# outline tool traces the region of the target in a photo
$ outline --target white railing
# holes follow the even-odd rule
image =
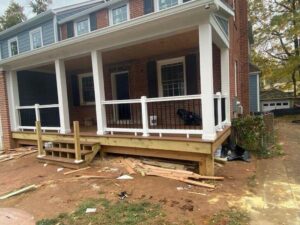
[[[216,127],[217,131],[222,131],[226,123],[226,105],[227,97],[226,95],[222,95],[221,92],[218,92],[214,95],[214,99],[217,99],[217,110],[215,110],[217,113],[217,123]],[[222,106],[222,99],[225,99],[224,109]],[[225,117],[223,120],[222,116],[222,111],[224,111]]]
[[[36,105],[28,106],[20,106],[16,107],[17,112],[18,110],[19,119],[19,123],[20,125],[16,128],[21,131],[27,130],[31,130],[35,131],[36,128],[34,124],[31,126],[22,126],[21,121],[21,110],[34,110],[35,117],[35,121],[41,121],[41,117],[40,110],[42,109],[59,108],[59,105],[57,104],[44,105],[34,104]],[[43,132],[48,131],[55,131],[59,132],[60,131],[60,127],[49,127],[43,126],[41,128]]]
[[[201,104],[200,99],[201,101],[201,95],[191,95],[187,96],[166,97],[154,98],[148,98],[143,95],[140,99],[120,100],[103,101],[102,104],[106,106],[113,106],[113,111],[119,105],[125,104],[130,105],[135,105],[139,104],[139,113],[137,113],[140,118],[136,120],[141,121],[141,127],[129,127],[125,128],[121,127],[111,127],[108,125],[104,130],[112,134],[115,132],[128,133],[135,133],[136,136],[139,133],[146,137],[152,134],[158,134],[160,137],[163,134],[183,134],[189,137],[189,135],[199,135],[204,134],[200,124],[198,129],[187,129],[187,126],[182,126],[182,128],[166,128],[168,127],[160,128],[155,128],[155,126],[149,126],[149,104],[154,103],[163,103],[167,104],[170,102],[176,102],[192,100],[199,100],[199,104],[195,107],[198,107],[198,111],[200,112]],[[138,124],[135,125],[138,126]]]

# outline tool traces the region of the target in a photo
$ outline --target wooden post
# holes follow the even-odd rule
[[[36,133],[37,141],[38,153],[38,157],[40,158],[44,156],[45,156],[45,152],[43,147],[42,134],[41,127],[41,123],[40,121],[36,121]]]
[[[218,131],[222,131],[223,130],[222,123],[222,94],[219,92],[217,92],[216,95],[218,96],[217,100],[217,104],[218,120]]]
[[[75,152],[75,163],[79,163],[83,161],[81,157],[81,153],[80,136],[80,132],[79,123],[78,121],[74,121],[73,123],[74,129],[74,136]]]

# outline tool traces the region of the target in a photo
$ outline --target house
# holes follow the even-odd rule
[[[299,104],[299,100],[295,100],[293,92],[286,92],[273,88],[270,89],[261,91],[261,107],[263,112],[266,112],[279,109],[284,109],[293,108],[295,104]]]
[[[225,0],[119,0],[103,1],[95,0],[58,9],[50,10],[0,33],[1,54],[0,67],[0,112],[4,134],[3,143],[5,148],[10,148],[16,145],[30,145],[38,143],[40,147],[45,142],[53,142],[59,149],[49,154],[41,151],[38,158],[59,161],[65,156],[64,162],[79,164],[83,161],[79,152],[75,151],[76,161],[71,156],[71,150],[85,148],[84,143],[99,143],[103,152],[190,160],[199,162],[201,174],[214,174],[213,152],[230,136],[230,126],[237,99],[245,114],[249,112],[248,75],[247,1]],[[80,135],[75,146],[71,143],[74,135]],[[80,121],[80,133],[77,126],[71,127],[73,121]],[[41,128],[35,121],[41,121]]]
[[[250,112],[254,113],[259,112],[261,111],[260,102],[260,78],[261,72],[258,67],[250,63],[249,66],[249,102]]]

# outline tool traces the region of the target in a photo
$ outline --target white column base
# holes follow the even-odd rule
[[[216,140],[217,136],[216,134],[203,134],[202,137],[203,140],[212,141]]]
[[[106,135],[107,133],[108,132],[102,131],[97,131],[97,135]]]
[[[37,158],[42,158],[46,156],[47,155],[38,155]]]
[[[83,160],[75,160],[74,163],[79,164],[83,162]]]
[[[65,130],[61,129],[60,132],[62,134],[66,134],[71,133],[71,129]]]

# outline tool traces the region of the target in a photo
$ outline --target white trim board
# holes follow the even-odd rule
[[[34,48],[33,45],[33,41],[32,34],[38,31],[40,34],[41,41],[41,45],[42,46],[38,47],[39,48],[44,46],[43,40],[43,36],[42,27],[37,27],[39,28],[36,28],[32,30],[29,32],[30,42],[30,46],[31,50],[38,49],[36,48]]]
[[[74,33],[75,37],[83,35],[88,33],[91,32],[90,17],[89,15],[82,17],[74,21],[74,25],[73,23],[74,29]],[[88,25],[88,31],[85,33],[81,33],[83,34],[78,35],[77,25],[79,22],[86,21],[87,19]]]
[[[18,53],[16,54],[17,56],[20,52],[19,51],[19,43],[17,35],[16,37],[14,37],[10,39],[7,41],[8,45],[9,57],[15,56],[16,55],[12,55],[11,48],[11,43],[16,41],[17,43],[17,49]]]
[[[184,95],[186,95],[187,91],[186,72],[185,57],[183,56],[181,57],[166,59],[161,60],[157,61],[157,78],[158,84],[159,97],[163,97],[162,76],[161,78],[161,67],[164,65],[174,64],[177,63],[181,63],[183,64],[183,68],[184,84]]]

